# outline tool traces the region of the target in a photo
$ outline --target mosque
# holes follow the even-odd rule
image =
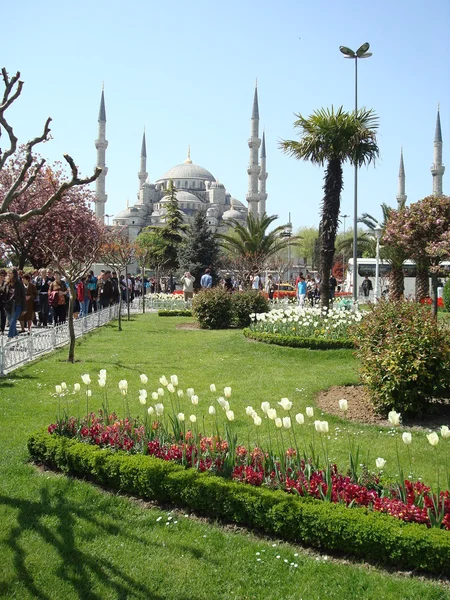
[[[192,224],[198,211],[204,211],[210,227],[215,231],[227,231],[231,219],[244,223],[248,214],[261,215],[265,213],[267,196],[266,185],[267,180],[265,134],[259,139],[259,117],[258,90],[255,86],[251,119],[251,135],[248,141],[250,156],[248,168],[248,191],[246,197],[247,207],[228,192],[223,183],[219,182],[209,170],[192,162],[189,148],[185,163],[174,166],[153,183],[149,181],[146,166],[147,157],[145,131],[142,140],[140,161],[138,199],[135,204],[118,213],[113,219],[113,225],[127,228],[129,240],[133,241],[144,227],[163,225],[165,221],[166,207],[168,200],[166,196],[171,179],[176,190],[176,197],[180,208],[184,214],[186,223]],[[102,167],[102,172],[96,183],[96,193],[95,214],[99,220],[104,221],[107,196],[105,189],[105,181],[107,170],[105,162],[108,143],[106,139],[106,113],[104,91],[102,91],[98,121],[98,138],[95,142],[97,153],[97,166]]]

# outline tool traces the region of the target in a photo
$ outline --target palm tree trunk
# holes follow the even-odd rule
[[[342,167],[340,159],[333,159],[328,162],[325,173],[323,191],[324,189],[324,197],[322,203],[322,216],[320,225],[321,237],[321,245],[320,254],[321,262],[320,266],[321,288],[321,302],[324,307],[329,308],[329,299],[330,290],[329,283],[335,250],[335,243],[340,207],[340,200],[343,182],[342,175]]]
[[[401,299],[403,295],[404,289],[404,277],[402,265],[397,266],[393,264],[391,270],[389,274],[389,300],[396,301]]]
[[[427,266],[417,264],[416,279],[415,299],[419,302],[429,296],[429,281],[428,270]]]

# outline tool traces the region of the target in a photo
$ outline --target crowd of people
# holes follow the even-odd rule
[[[44,328],[65,323],[67,318],[69,302],[69,286],[59,271],[51,268],[37,270],[27,273],[11,267],[8,271],[0,268],[0,325],[1,335],[7,334],[9,340],[20,334],[30,334],[33,326]],[[141,295],[144,287],[151,288],[151,282],[137,277],[123,275],[119,280],[116,271],[102,270],[97,277],[92,270],[75,284],[74,314],[77,318],[118,303],[121,295],[123,302],[130,302]]]

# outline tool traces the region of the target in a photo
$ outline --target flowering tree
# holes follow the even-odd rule
[[[68,320],[70,339],[68,361],[74,363],[75,337],[73,318],[73,312],[76,295],[75,283],[87,274],[93,263],[97,258],[104,239],[105,228],[96,218],[92,211],[88,211],[84,218],[84,228],[79,229],[79,219],[73,215],[74,222],[69,221],[71,215],[67,215],[66,228],[62,235],[57,236],[47,248],[47,252],[51,255],[54,263],[66,280],[69,287],[69,303]]]
[[[87,178],[79,178],[78,169],[73,160],[69,155],[65,153],[64,158],[70,167],[72,175],[70,180],[62,181],[46,196],[41,198],[41,204],[30,207],[14,207],[14,202],[28,191],[33,189],[36,179],[44,169],[45,159],[37,159],[33,154],[34,146],[50,139],[50,126],[51,118],[47,118],[42,134],[27,142],[24,149],[25,159],[21,167],[8,187],[2,190],[2,195],[0,199],[0,222],[5,220],[24,221],[34,216],[45,214],[50,208],[57,201],[71,188],[88,184],[97,179],[101,172],[101,168],[96,168],[94,174]],[[10,77],[4,67],[1,72],[4,86],[3,96],[0,101],[0,136],[5,130],[9,139],[6,150],[0,149],[0,172],[3,170],[8,160],[14,156],[17,150],[18,140],[12,127],[6,117],[6,112],[22,93],[23,83],[20,79],[20,73]]]
[[[420,301],[428,295],[428,273],[431,273],[433,293],[433,314],[437,315],[437,282],[440,269],[439,264],[450,257],[450,237],[448,233],[450,226],[450,197],[446,196],[437,197],[430,196],[400,211],[393,211],[389,217],[383,239],[387,244],[391,244],[403,250],[410,257],[415,260],[417,266],[416,285],[416,300]]]
[[[131,243],[123,230],[112,229],[108,231],[105,236],[104,241],[100,249],[100,259],[113,270],[117,271],[119,282],[119,291],[120,291],[121,274],[125,273],[127,288],[127,300],[128,298],[128,279],[127,266],[134,260],[135,256],[136,248],[135,244]],[[122,294],[119,293],[119,311],[118,330],[122,331],[121,311],[122,307]],[[129,304],[127,301],[128,311],[128,321],[130,317],[129,310]]]
[[[0,237],[8,253],[14,254],[20,269],[24,268],[26,262],[31,263],[35,269],[47,266],[54,259],[50,249],[57,238],[64,235],[69,225],[72,231],[82,232],[89,224],[91,220],[91,212],[89,206],[89,202],[93,201],[93,193],[85,187],[76,187],[68,190],[50,206],[47,212],[32,216],[25,221],[9,219],[0,221]],[[63,174],[60,165],[56,164],[51,167],[45,165],[37,174],[33,184],[12,202],[10,207],[13,212],[22,214],[34,207],[40,207],[60,186],[63,179]],[[26,160],[26,150],[23,145],[16,154],[8,162],[0,173],[0,204],[4,195],[19,175]]]

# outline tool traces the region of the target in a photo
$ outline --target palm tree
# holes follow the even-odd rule
[[[249,280],[250,276],[260,274],[267,268],[269,259],[277,253],[291,245],[296,245],[300,238],[296,236],[286,237],[286,225],[279,226],[267,233],[268,227],[278,218],[277,214],[270,216],[265,213],[261,216],[248,214],[245,225],[231,218],[229,222],[233,229],[226,234],[217,234],[219,243],[229,256],[240,268],[244,280]]]
[[[403,263],[408,258],[406,253],[402,249],[397,246],[384,244],[381,248],[380,257],[384,260],[388,261],[391,266],[389,277],[389,298],[396,301],[402,297],[404,290],[404,280]],[[370,230],[374,231],[375,227],[380,223],[371,215],[364,212],[358,221],[366,225]],[[384,233],[388,218],[395,209],[384,203],[381,206],[383,217],[383,221],[380,225]],[[428,284],[428,275],[425,282]]]
[[[359,167],[374,162],[380,152],[376,140],[376,129],[378,125],[378,119],[373,111],[363,108],[351,113],[345,112],[341,106],[338,110],[330,109],[319,109],[307,118],[297,115],[298,120],[294,122],[294,127],[300,130],[301,141],[286,140],[281,142],[281,148],[288,154],[298,159],[306,160],[321,166],[326,165],[323,189],[324,195],[322,203],[321,229],[321,264],[320,268],[322,304],[327,308],[329,303],[329,282],[335,249],[335,242],[339,219],[341,193],[343,186],[342,166],[347,161]]]

